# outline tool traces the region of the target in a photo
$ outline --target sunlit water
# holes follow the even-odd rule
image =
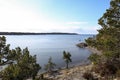
[[[60,67],[64,67],[65,65],[65,63],[62,57],[63,56],[63,52],[64,50],[70,52],[72,56],[72,63],[70,63],[71,65],[76,64],[83,64],[87,59],[87,57],[92,53],[89,50],[77,47],[76,44],[82,42],[84,42],[85,39],[92,36],[93,35],[9,35],[11,36],[6,36],[7,40],[7,44],[10,44],[11,46],[10,48],[12,49],[19,46],[19,47],[23,48],[28,47],[29,50],[31,55],[37,55],[37,61],[43,68],[45,63],[46,64],[48,60],[49,57],[52,57],[53,61],[54,62],[56,63],[58,68]]]

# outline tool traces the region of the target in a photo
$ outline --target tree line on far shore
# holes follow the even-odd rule
[[[34,80],[37,74],[41,68],[41,66],[37,63],[36,59],[36,55],[31,56],[29,51],[27,47],[24,49],[23,50],[19,47],[18,47],[14,49],[10,49],[10,44],[6,44],[6,38],[7,37],[3,36],[1,37],[0,38],[0,66],[7,65],[7,66],[4,70],[0,71],[0,76],[2,79],[3,80],[24,80],[30,78],[32,78]],[[54,68],[57,65],[53,62],[52,61],[52,57],[50,57],[47,64],[45,65],[45,69],[47,72],[52,74],[52,72]],[[63,51],[63,58],[66,64],[66,68],[68,69],[68,64],[73,61],[71,59],[71,54],[69,52]]]

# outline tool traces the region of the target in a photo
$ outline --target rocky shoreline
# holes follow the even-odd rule
[[[93,47],[87,46],[86,48],[92,52],[93,53],[102,54],[102,51],[100,51]]]
[[[87,62],[85,65],[85,63],[82,65],[75,65],[72,67],[71,67],[68,69],[62,68],[64,69],[60,69],[56,71],[51,75],[48,75],[50,74],[46,72],[42,74],[45,76],[44,77],[51,80],[87,80],[83,78],[83,74],[86,72],[89,72],[92,68],[93,65],[90,63],[88,64]],[[94,48],[88,46],[84,48],[90,49],[89,50],[93,53],[97,53],[100,54],[101,52]],[[39,73],[38,78],[40,75]]]
[[[89,63],[90,64],[78,65],[73,65],[75,66],[68,68],[70,69],[65,69],[65,68],[57,70],[54,72],[53,73],[51,76],[50,74],[46,72],[47,73],[43,73],[44,78],[47,80],[86,80],[83,76],[86,72],[89,73],[89,72],[93,75],[95,79],[93,80],[106,80],[103,76],[102,78],[99,74],[95,74],[97,73],[91,71],[93,66],[93,64]],[[86,47],[84,47],[88,49],[93,53],[101,54],[103,52],[96,50],[98,49],[88,46]],[[40,75],[36,76],[39,78],[40,78]],[[113,79],[116,80],[120,80],[118,79]]]
[[[103,52],[99,50],[98,50],[95,48],[87,45],[86,43],[82,42],[75,45],[81,48],[86,48],[92,52],[93,53],[101,54]]]
[[[75,66],[68,69],[63,69],[56,71],[51,75],[48,73],[44,73],[43,76],[44,74],[44,78],[54,80],[87,80],[83,78],[83,74],[87,71],[90,71],[92,67],[92,65],[90,64],[85,64],[87,65]]]

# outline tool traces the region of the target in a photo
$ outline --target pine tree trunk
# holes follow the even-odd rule
[[[68,70],[68,63],[66,63],[66,67]]]

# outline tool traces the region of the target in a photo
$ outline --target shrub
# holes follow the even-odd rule
[[[85,72],[83,75],[83,79],[84,78],[88,80],[94,80],[94,76],[90,73],[89,72]]]
[[[120,77],[120,69],[119,69],[116,74],[117,77]]]

